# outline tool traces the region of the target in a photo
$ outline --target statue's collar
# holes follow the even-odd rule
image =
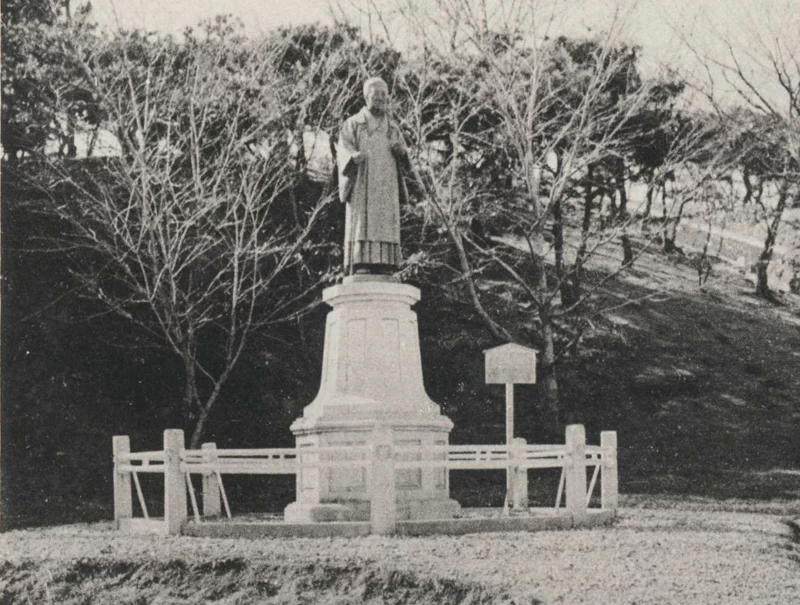
[[[354,120],[358,123],[363,124],[367,124],[367,118],[370,113],[367,107],[363,107],[354,117]],[[384,116],[387,121],[387,123],[391,121],[385,113]]]

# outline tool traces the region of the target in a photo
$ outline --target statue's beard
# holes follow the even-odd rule
[[[371,106],[373,107],[368,107],[368,110],[374,115],[378,117],[382,117],[384,115],[385,111],[383,107]]]

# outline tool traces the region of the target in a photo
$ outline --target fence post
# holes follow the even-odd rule
[[[120,472],[119,468],[123,464],[131,464],[126,460],[122,460],[123,456],[130,453],[130,440],[129,436],[113,436],[112,440],[112,444],[114,464],[113,487],[114,499],[114,517],[116,529],[120,529],[120,519],[133,518],[132,500],[131,472]]]
[[[373,430],[371,448],[370,496],[371,500],[370,513],[371,533],[385,535],[394,533],[396,526],[396,503],[393,434],[391,428],[381,425],[376,425]]]
[[[568,511],[571,515],[580,517],[586,515],[587,511],[586,500],[586,488],[585,427],[580,424],[566,426],[566,450],[567,454],[566,467],[566,502]]]
[[[618,477],[617,454],[617,435],[616,431],[602,431],[600,439],[602,451],[602,471],[601,494],[601,505],[603,509],[611,510],[616,513],[618,506]]]
[[[207,470],[202,476],[203,512],[203,517],[217,517],[221,515],[221,507],[220,488],[216,474]],[[212,442],[202,444],[201,449],[207,452],[203,463],[215,465],[217,461],[216,444]]]
[[[181,528],[188,516],[186,487],[184,475],[180,468],[181,461],[180,453],[184,446],[184,432],[179,429],[166,429],[164,433],[165,466],[164,471],[164,506],[165,530],[167,534],[175,535],[180,534]]]
[[[513,481],[511,490],[512,498],[512,505],[515,511],[528,511],[528,469],[520,465],[524,463],[525,459],[525,446],[529,444],[521,437],[516,437],[509,452],[511,456],[514,481]]]

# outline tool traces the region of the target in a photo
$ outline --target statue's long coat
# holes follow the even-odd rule
[[[402,139],[396,126],[388,118],[376,119],[365,107],[357,114],[346,120],[341,129],[337,149],[340,200],[346,203],[344,260],[345,271],[351,274],[355,265],[384,265],[397,266],[401,263],[400,242],[400,204],[405,203],[407,195],[402,176],[403,171],[409,168],[407,156],[404,149],[397,157],[391,152],[391,143],[396,142],[402,144]],[[366,160],[359,165],[351,159],[357,151],[366,154]]]

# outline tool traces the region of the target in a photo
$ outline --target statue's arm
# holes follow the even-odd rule
[[[341,202],[345,203],[349,202],[356,180],[358,169],[358,165],[352,157],[358,153],[358,144],[355,123],[351,120],[347,120],[340,130],[337,146],[337,162],[339,173],[339,197]]]
[[[340,173],[340,177],[355,178],[357,171],[357,165],[353,158],[353,156],[359,153],[357,140],[355,123],[348,119],[341,128],[337,149],[337,160]]]
[[[393,127],[391,135],[391,140],[390,147],[400,172],[404,172],[410,175],[413,171],[412,170],[409,154],[401,134],[398,127]]]
[[[394,124],[392,124],[390,132],[390,148],[395,158],[399,162],[408,161],[408,153],[401,133],[398,127]]]
[[[409,186],[417,193],[422,190],[417,180],[411,162],[410,156],[404,142],[401,132],[397,126],[393,125],[390,135],[391,139],[391,150],[396,161],[398,177],[399,197],[400,204],[403,205],[411,201],[409,194]]]

